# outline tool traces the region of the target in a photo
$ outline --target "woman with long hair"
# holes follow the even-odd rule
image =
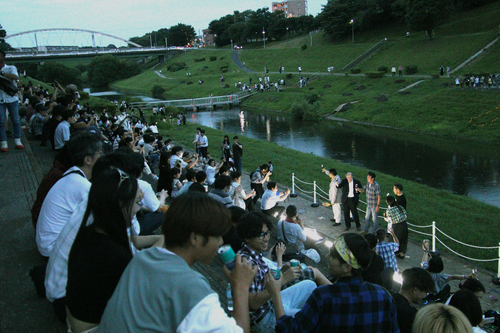
[[[229,159],[231,156],[231,144],[228,135],[225,135],[221,144],[221,146],[222,154],[221,159],[225,158],[226,161],[229,161]]]
[[[73,332],[93,331],[98,326],[107,303],[113,292],[125,268],[132,258],[132,252],[128,234],[128,229],[134,216],[139,209],[139,203],[144,195],[138,186],[137,179],[114,167],[103,171],[93,180],[89,195],[87,208],[81,225],[70,252],[68,264],[68,280],[66,290],[66,300],[68,324]],[[93,218],[92,224],[86,225],[91,213]]]
[[[406,220],[407,218],[407,214],[405,208],[398,203],[393,196],[389,195],[386,199],[386,201],[389,207],[384,214],[385,220],[391,225],[394,232],[399,241],[399,250],[395,253],[399,258],[404,259],[407,250],[408,240],[408,228]]]
[[[157,192],[161,192],[163,190],[167,190],[168,194],[171,195],[172,189],[172,184],[173,178],[171,172],[170,164],[172,153],[170,152],[162,152],[160,156],[159,167],[159,178],[157,184]]]

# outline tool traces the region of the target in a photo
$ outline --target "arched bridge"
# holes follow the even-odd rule
[[[8,35],[2,39],[6,40],[12,38],[14,38],[25,35],[34,34],[35,36],[35,43],[37,43],[36,38],[36,33],[41,32],[41,33],[54,31],[75,32],[81,32],[88,33],[92,35],[93,47],[96,47],[95,42],[95,34],[100,35],[108,37],[114,39],[118,40],[127,44],[129,44],[142,49],[143,46],[125,39],[109,34],[101,32],[91,30],[83,29],[61,28],[48,28],[46,29],[40,29],[21,32],[9,35]]]

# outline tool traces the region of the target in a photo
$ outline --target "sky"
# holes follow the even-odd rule
[[[232,13],[235,11],[254,10],[265,7],[271,7],[272,0],[144,0],[27,0],[7,1],[3,0],[2,12],[0,16],[0,23],[9,35],[26,31],[49,28],[65,28],[84,29],[102,32],[126,39],[137,36],[141,36],[151,31],[167,28],[181,23],[193,26],[197,34],[207,27],[211,21]],[[37,42],[43,44],[43,39],[51,45],[65,43],[80,43],[90,45],[83,37],[77,37],[76,33],[46,33],[42,35],[37,33]],[[6,39],[13,47],[24,46],[34,46],[26,44],[34,44],[34,33],[29,36]],[[321,5],[326,4],[327,0],[308,0],[308,13],[315,16],[321,11]]]

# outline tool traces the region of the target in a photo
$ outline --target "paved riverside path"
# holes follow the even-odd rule
[[[0,333],[18,332],[65,332],[63,325],[59,324],[53,313],[51,305],[46,299],[37,297],[33,284],[28,274],[32,266],[43,263],[43,259],[38,253],[31,221],[30,210],[39,183],[52,164],[54,153],[47,147],[40,147],[38,142],[26,138],[23,133],[23,143],[26,148],[22,151],[10,149],[8,153],[0,153],[0,208],[2,231],[0,235]],[[331,209],[322,207],[314,208],[310,206],[311,202],[306,198],[300,197],[287,199],[285,205],[292,204],[296,205],[307,227],[316,228],[324,236],[332,240],[343,232],[343,227],[332,228],[330,220],[332,214]],[[225,289],[227,282],[221,279],[220,264],[217,258],[211,265],[196,264],[194,268],[203,273],[212,285],[213,289],[219,293],[222,305],[225,304]],[[487,292],[481,300],[483,309],[500,309],[498,301],[500,294],[491,290],[500,288],[491,283],[491,273],[479,269],[479,278],[485,285]],[[422,252],[419,244],[410,242],[406,260],[398,260],[399,269],[403,270],[420,264]],[[470,274],[472,266],[444,255],[445,272],[449,274]],[[323,245],[319,245],[322,258],[319,268],[326,273],[327,267],[325,257],[328,249]],[[249,178],[247,173],[242,178],[245,189],[249,191]],[[458,281],[450,282],[453,291],[457,290]],[[13,139],[9,138],[9,146],[13,147]],[[363,179],[365,175],[356,175],[358,179]]]

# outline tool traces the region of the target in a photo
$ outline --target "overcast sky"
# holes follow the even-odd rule
[[[265,7],[271,7],[272,0],[144,0],[65,0],[26,0],[8,1],[4,0],[2,6],[2,15],[0,15],[0,23],[9,35],[20,32],[48,28],[71,28],[92,30],[106,33],[126,39],[136,36],[141,36],[150,31],[166,28],[181,23],[192,25],[197,33],[206,28],[211,21],[232,13],[236,10],[241,11],[249,9],[254,10]],[[327,0],[308,0],[308,13],[315,16],[321,11],[321,5],[326,4]],[[37,35],[38,43],[44,37],[50,40],[50,44],[54,44],[57,39],[71,42],[74,37],[54,33],[43,36]],[[7,40],[15,48],[17,43],[25,47],[26,40],[12,38]],[[76,43],[86,43],[81,41]]]

